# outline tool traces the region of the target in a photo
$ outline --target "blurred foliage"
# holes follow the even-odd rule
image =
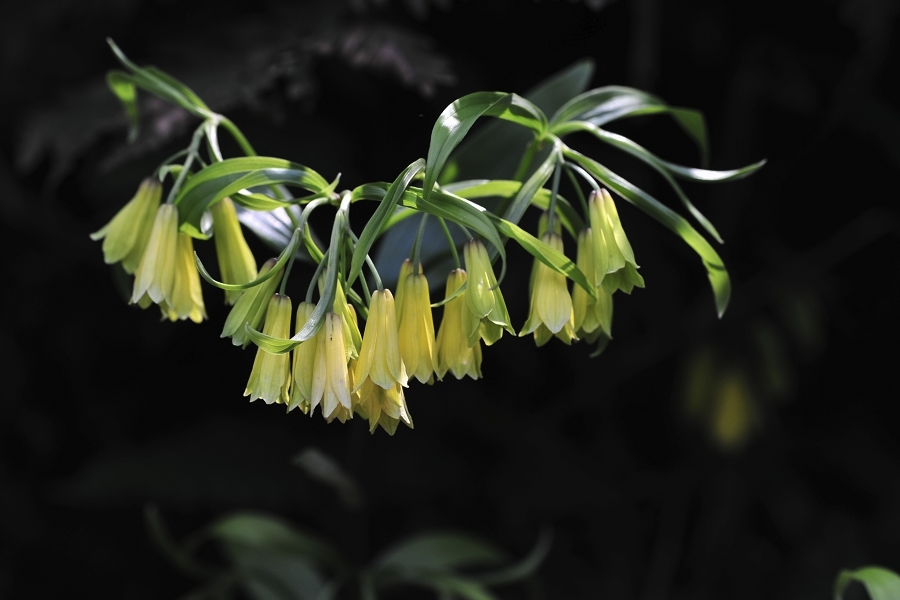
[[[549,536],[545,534],[525,559],[510,566],[502,566],[508,559],[503,552],[484,541],[469,535],[454,532],[422,531],[385,549],[367,565],[355,567],[329,543],[297,528],[274,515],[245,512],[227,515],[191,535],[181,545],[173,540],[157,508],[150,505],[144,512],[149,533],[174,566],[188,575],[209,580],[191,594],[189,598],[229,598],[238,585],[254,600],[274,600],[288,598],[299,600],[326,600],[346,596],[341,589],[357,589],[358,596],[367,600],[374,600],[397,589],[412,586],[432,589],[440,599],[493,600],[490,586],[510,584],[530,577],[546,555],[549,548]],[[201,564],[196,555],[205,542],[215,542],[229,564],[228,569]],[[326,457],[318,449],[307,449],[321,457]],[[481,568],[480,572],[468,572],[473,568]]]

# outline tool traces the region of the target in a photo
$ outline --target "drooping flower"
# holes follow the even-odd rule
[[[360,399],[354,408],[359,415],[368,420],[371,434],[380,425],[389,435],[393,435],[401,421],[406,424],[409,428],[413,428],[413,423],[405,401],[404,390],[397,382],[391,388],[386,389],[374,383],[371,379],[366,379],[360,391]]]
[[[175,262],[175,272],[172,290],[169,298],[160,303],[160,307],[164,316],[173,321],[189,318],[196,323],[202,322],[206,315],[199,275],[194,257],[192,238],[186,234],[178,233],[177,254]]]
[[[404,292],[404,284],[406,277],[414,271],[414,267],[412,261],[407,258],[401,265],[397,281],[395,301],[396,317],[399,323],[399,321],[401,314]],[[422,268],[421,263],[418,262],[416,272],[422,274]]]
[[[597,284],[597,275],[594,263],[593,233],[590,228],[586,228],[579,233],[577,257],[576,264],[590,284],[594,287],[597,297],[593,298],[579,285],[574,285],[572,297],[574,316],[574,328],[577,336],[590,342],[594,342],[601,333],[611,338],[611,332],[613,301],[612,296]]]
[[[341,316],[343,331],[348,357],[354,360],[358,358],[362,342],[362,336],[358,326],[354,308],[347,300],[343,287],[342,281],[338,281],[336,285],[335,298],[333,305],[333,312]]]
[[[401,285],[403,298],[399,327],[399,344],[401,358],[409,375],[414,376],[422,383],[431,382],[434,369],[434,354],[435,338],[427,278],[421,273],[409,273]]]
[[[644,288],[644,280],[638,272],[633,251],[622,226],[613,200],[608,191],[602,189],[598,192],[592,192],[588,204],[590,226],[593,233],[594,259],[598,282],[607,293],[611,294],[618,289],[630,295],[634,286]]]
[[[324,324],[313,337],[299,344],[293,351],[292,376],[292,381],[288,411],[298,408],[305,414],[309,413],[312,396],[312,385],[315,373],[315,366],[316,356],[319,345],[319,338],[325,334]],[[300,331],[312,315],[316,305],[306,302],[302,302],[297,306],[295,335]]]
[[[477,319],[468,322],[469,326],[466,332],[468,345],[474,346],[480,335],[487,345],[491,345],[502,337],[503,329],[515,335],[503,297],[498,285],[487,251],[481,241],[472,238],[465,244],[464,253],[466,269],[468,274],[466,296],[467,307]]]
[[[325,317],[318,341],[315,358],[310,403],[310,413],[321,404],[323,416],[329,421],[337,417],[350,418],[352,409],[348,370],[348,359],[341,316],[328,312]]]
[[[139,303],[143,308],[150,304],[144,298],[146,294],[151,303],[161,303],[170,294],[174,280],[178,240],[178,218],[177,209],[174,205],[164,204],[158,208],[145,251],[136,270],[131,303]]]
[[[465,289],[444,305],[444,310],[436,341],[436,352],[435,371],[441,380],[449,369],[458,380],[467,375],[475,380],[482,376],[481,369],[482,355],[480,339],[476,338],[474,346],[469,347],[467,332],[471,327],[471,321],[475,321],[475,328],[478,322],[474,315],[468,308]],[[462,269],[455,269],[448,275],[445,298],[451,298],[467,280],[467,273]]]
[[[391,389],[396,384],[407,386],[408,377],[401,356],[398,335],[398,329],[393,296],[389,289],[372,293],[369,313],[355,374],[356,382],[353,389],[358,390],[368,379],[384,389]]]
[[[519,335],[523,336],[533,332],[538,346],[542,346],[554,335],[567,344],[578,339],[575,335],[573,305],[568,290],[565,276],[549,268],[542,262],[535,259],[531,280],[531,298],[529,316]],[[559,252],[563,252],[563,244],[561,236],[557,233],[548,231],[542,235],[542,240]]]
[[[102,249],[104,254],[104,260],[108,265],[121,261],[123,269],[131,275],[138,266],[148,241],[156,213],[160,203],[162,187],[158,180],[147,178],[141,184],[136,194],[104,227],[89,235],[93,241],[103,239]]]
[[[257,275],[256,263],[252,253],[243,235],[232,200],[226,197],[212,206],[211,211],[213,222],[213,235],[222,281],[229,284],[242,284],[247,283],[255,279]],[[226,304],[233,305],[242,292],[226,290],[225,295]]]
[[[358,336],[358,322],[355,309],[352,304],[347,304],[347,316],[346,320],[350,321],[350,327],[344,326],[343,329],[347,358],[347,374],[348,388],[350,391],[350,397],[351,409],[347,409],[344,405],[339,405],[328,422],[335,418],[343,423],[352,418],[354,410],[358,406],[360,398],[356,383],[355,373],[357,369],[358,360],[354,356],[351,347],[353,343],[351,332],[355,330]]]
[[[261,397],[267,404],[276,403],[288,404],[290,400],[289,392],[291,375],[289,354],[272,354],[259,347],[244,395],[249,396],[251,402]],[[290,338],[290,324],[292,313],[290,297],[274,294],[269,301],[263,332],[267,335],[284,339]]]
[[[262,283],[247,290],[240,296],[227,317],[220,337],[231,337],[233,345],[246,347],[249,341],[245,328],[245,324],[249,323],[252,328],[258,330],[266,314],[269,301],[278,286],[283,275],[283,270],[279,270],[276,274]],[[276,259],[272,258],[263,265],[260,271],[260,276],[270,271],[276,263]]]

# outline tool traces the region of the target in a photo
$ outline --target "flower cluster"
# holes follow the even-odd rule
[[[225,304],[232,306],[220,334],[244,349],[252,340],[258,347],[244,395],[312,415],[318,410],[328,422],[363,417],[372,431],[380,427],[393,434],[401,422],[412,428],[404,391],[415,381],[430,385],[447,377],[481,379],[484,346],[496,344],[505,335],[532,336],[539,347],[555,338],[568,345],[580,340],[596,344],[598,354],[612,338],[613,296],[645,285],[608,186],[680,236],[704,261],[720,317],[727,305],[731,288],[726,268],[712,247],[690,222],[563,140],[575,132],[589,133],[660,169],[697,222],[717,240],[719,235],[668,175],[707,181],[730,181],[757,171],[765,161],[728,171],[694,170],[660,160],[638,145],[601,129],[593,117],[603,106],[625,106],[603,122],[633,115],[637,104],[661,113],[670,109],[661,100],[627,87],[600,88],[567,100],[549,120],[540,107],[515,94],[474,93],[453,101],[435,122],[427,157],[414,160],[389,184],[374,182],[337,192],[339,177],[331,181],[307,166],[275,157],[258,156],[235,123],[211,110],[189,87],[159,70],[137,66],[112,44],[125,72],[116,72],[109,82],[128,82],[128,94],[113,86],[132,118],[136,113],[136,89],[177,105],[200,121],[187,147],[166,159],[123,208],[91,238],[101,241],[105,261],[135,276],[130,301],[144,308],[156,303],[164,319],[202,321],[207,318],[200,279],[224,291]],[[533,139],[519,161],[516,180],[456,180],[452,157],[458,145],[480,115],[490,115],[528,129]],[[529,286],[530,305],[522,328],[514,329],[494,268],[507,271],[506,242],[517,243],[534,257]],[[402,232],[394,226],[419,213],[419,229],[393,291],[384,287],[371,253],[376,242],[398,244],[381,236]],[[433,305],[422,256],[439,258],[442,243],[430,239],[436,218],[455,266],[447,275],[444,298]],[[285,291],[297,256],[317,264],[304,301],[294,308]],[[278,257],[258,265],[244,237],[237,205],[242,219],[267,242],[282,247]],[[310,225],[312,212],[325,205],[336,210],[326,250]],[[194,251],[194,244],[213,238],[220,281],[213,279]],[[359,235],[353,231],[349,209],[361,200],[378,203]],[[534,236],[518,224],[531,206],[545,210]],[[581,213],[559,194],[562,171],[567,172],[582,209]],[[219,143],[220,127],[235,141],[241,155],[227,158]],[[172,179],[166,202],[162,202],[162,182]],[[501,111],[482,109],[487,97]],[[455,238],[450,225],[463,232],[465,243]],[[576,252],[574,261],[566,256],[566,244]],[[443,307],[438,324],[431,309]],[[277,210],[277,218],[259,214]]]
[[[130,303],[146,308],[153,304],[159,305],[163,317],[172,321],[190,319],[197,324],[207,318],[199,276],[194,257],[193,238],[179,230],[179,214],[177,206],[169,203],[161,204],[161,184],[155,179],[145,179],[134,197],[102,228],[90,236],[94,241],[103,239],[104,258],[107,265],[120,262],[125,272],[135,275]],[[225,198],[212,210],[217,252],[224,279],[228,283],[247,283],[256,276],[256,265],[241,231],[234,208],[229,199]],[[227,296],[226,300],[233,303],[237,296]]]
[[[231,199],[225,198],[211,206],[212,229],[226,303],[233,305],[220,335],[245,348],[252,339],[259,343],[244,395],[312,415],[319,409],[326,421],[345,421],[357,415],[367,420],[371,432],[380,427],[393,435],[400,423],[413,427],[404,392],[412,379],[431,384],[450,373],[456,378],[482,378],[482,344],[493,345],[506,333],[515,334],[488,250],[482,241],[472,237],[463,246],[464,269],[460,264],[447,275],[441,322],[436,336],[429,287],[420,261],[406,260],[401,266],[395,293],[380,286],[365,301],[345,284],[342,273],[329,273],[333,294],[327,293],[325,272],[318,280],[320,298],[334,298],[325,312],[308,298],[294,309],[285,292],[284,260],[269,259],[259,269],[245,240]],[[589,226],[577,234],[577,266],[589,286],[576,285],[570,293],[564,273],[538,258],[531,270],[529,315],[518,336],[533,335],[539,347],[555,336],[565,343],[611,337],[612,294],[619,289],[627,293],[643,283],[611,197],[603,189],[587,201]],[[131,302],[145,308],[155,302],[166,319],[202,321],[206,317],[191,237],[180,228],[178,205],[161,202],[161,186],[157,180],[144,181],[133,199],[93,239],[102,239],[106,263],[118,262],[135,277]],[[537,238],[548,248],[564,257],[564,244],[559,220],[547,212],[540,219]],[[366,318],[362,335],[354,303]],[[269,346],[264,341],[272,339],[283,345]]]

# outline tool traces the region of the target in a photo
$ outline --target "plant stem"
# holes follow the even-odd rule
[[[411,259],[414,266],[417,264],[421,265],[420,254],[421,243],[424,233],[425,226],[428,218],[428,213],[423,212],[418,230],[414,242]]]
[[[537,151],[541,144],[541,140],[539,138],[535,137],[529,145],[524,153],[516,172],[513,178],[515,181],[524,182],[525,177]]]
[[[201,140],[204,133],[205,123],[202,123],[195,131],[190,144],[186,151],[187,155],[183,167],[170,191],[166,201],[167,204],[173,204],[178,192],[183,184],[195,157]]]
[[[448,228],[445,221],[442,217],[438,217],[438,221],[444,233],[448,243],[448,245],[452,254],[455,266],[458,270],[460,267],[460,263],[456,245]]]
[[[554,227],[556,219],[556,214],[555,214],[561,169],[561,161],[557,161],[554,171],[551,190],[551,195],[548,208],[548,231],[553,232],[555,231]]]

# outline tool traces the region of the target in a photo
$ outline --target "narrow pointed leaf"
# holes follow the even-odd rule
[[[106,80],[109,88],[115,94],[122,104],[129,121],[128,141],[132,142],[137,138],[139,130],[139,118],[136,87],[131,76],[121,71],[115,70],[108,72]]]
[[[460,567],[496,565],[506,559],[503,553],[488,543],[468,535],[446,532],[431,532],[419,534],[403,541],[387,551],[376,561],[376,565],[381,568],[392,567],[404,570],[421,569],[450,571]]]
[[[555,134],[558,126],[569,121],[585,121],[600,126],[620,118],[663,113],[671,115],[676,121],[695,142],[700,150],[702,164],[707,165],[709,151],[708,136],[703,115],[697,110],[671,107],[656,96],[636,89],[622,86],[607,86],[588,91],[574,98],[558,110],[550,119],[550,131]]]
[[[835,600],[842,600],[847,587],[854,581],[862,584],[866,589],[871,600],[895,600],[900,598],[900,576],[885,568],[870,566],[853,571],[845,570],[840,573],[835,584],[834,594]]]
[[[444,186],[444,190],[470,200],[480,198],[492,197],[511,198],[518,193],[523,184],[517,181],[507,180],[469,180]],[[557,195],[556,213],[565,229],[575,238],[585,226],[584,222],[571,204],[561,196]],[[532,205],[542,210],[548,210],[550,201],[551,191],[541,187],[532,197]]]
[[[351,286],[359,275],[369,251],[383,229],[384,224],[393,213],[395,208],[414,177],[425,167],[424,159],[418,159],[401,172],[387,190],[374,214],[369,220],[360,236],[352,257],[349,273],[347,277],[347,287]]]
[[[705,238],[691,226],[689,222],[681,216],[662,204],[652,196],[592,159],[570,149],[565,149],[563,155],[579,164],[600,181],[620,196],[646,213],[681,237],[701,258],[713,289],[718,314],[720,318],[724,313],[730,297],[731,285],[727,271],[720,257]]]
[[[737,169],[720,171],[686,167],[660,159],[660,163],[670,172],[677,177],[687,180],[698,182],[721,182],[738,180],[753,174],[768,162],[764,159],[750,165]]]
[[[223,542],[275,553],[294,555],[332,566],[339,569],[345,566],[337,551],[327,542],[300,530],[277,517],[261,513],[242,512],[229,515],[212,524],[207,531],[207,535]]]
[[[305,166],[278,158],[262,157],[241,157],[229,159],[210,165],[192,176],[180,191],[174,203],[179,207],[179,216],[182,226],[182,231],[200,238],[200,221],[203,214],[211,205],[225,197],[234,195],[234,200],[238,203],[244,205],[256,203],[258,206],[264,202],[256,195],[249,197],[242,196],[237,193],[252,187],[282,184],[290,184],[319,195],[330,192],[329,183],[317,173]],[[269,198],[269,201],[273,208],[283,205]]]
[[[521,151],[528,143],[532,132],[499,120],[484,125],[471,134],[456,148],[438,180],[442,183],[475,177],[500,178],[504,179],[511,178],[515,172]],[[586,90],[594,71],[594,62],[589,59],[582,59],[543,80],[524,94],[525,98],[533,103],[545,114],[551,114],[566,102]],[[455,171],[456,175],[449,177],[451,171]]]
[[[522,125],[541,135],[546,131],[547,124],[546,117],[534,104],[518,95],[499,92],[477,92],[460,98],[447,107],[438,118],[432,131],[423,186],[425,200],[429,198],[434,185],[453,149],[461,142],[477,119],[484,115],[492,116]]]
[[[294,202],[286,202],[265,195],[265,194],[242,191],[239,190],[229,195],[233,202],[251,210],[261,212],[274,210],[280,208],[286,208],[292,205]],[[237,182],[229,187],[233,188],[242,184],[241,182]]]
[[[549,531],[545,530],[541,534],[534,547],[528,555],[518,563],[494,572],[484,573],[471,578],[476,581],[488,585],[499,585],[521,580],[535,573],[538,568],[546,557],[551,547],[552,537]]]
[[[317,333],[323,324],[326,314],[332,310],[336,294],[337,282],[337,269],[343,230],[346,225],[346,215],[343,209],[338,211],[334,220],[325,269],[325,281],[318,301],[312,313],[307,321],[294,336],[289,339],[276,338],[263,333],[250,327],[249,323],[244,326],[249,338],[261,348],[273,354],[281,354],[289,352],[301,343],[310,339]]]
[[[271,269],[260,275],[252,281],[244,284],[229,284],[217,281],[211,277],[205,268],[196,252],[194,252],[195,263],[201,276],[209,283],[217,288],[229,291],[242,291],[258,285],[276,275],[285,264],[293,253],[295,253],[300,239],[299,230],[295,230],[294,234],[279,256],[275,264]]]
[[[199,98],[188,87],[153,67],[143,68],[130,61],[122,51],[111,39],[107,37],[107,42],[122,65],[132,72],[134,84],[139,87],[185,109],[195,115],[202,118],[209,117],[213,114]]]
[[[430,195],[431,190],[451,152],[460,143],[476,120],[496,104],[504,100],[509,95],[501,92],[478,92],[458,99],[445,109],[438,118],[432,130],[423,185],[426,200]]]
[[[492,219],[500,233],[514,240],[521,245],[524,249],[551,269],[565,276],[587,291],[592,297],[596,298],[596,291],[574,262],[563,254],[544,242],[529,233],[515,224],[504,219],[494,216]]]
[[[622,150],[637,158],[657,171],[670,185],[685,207],[703,228],[719,242],[724,243],[720,235],[711,222],[697,209],[684,192],[672,175],[664,162],[642,146],[626,137],[604,130],[591,123],[578,121],[566,124],[573,130],[579,130],[588,132],[607,144]]]
[[[498,251],[503,261],[505,261],[505,253],[502,240],[490,218],[490,214],[482,207],[463,198],[442,190],[434,190],[429,200],[423,199],[423,189],[414,187],[410,187],[402,196],[401,201],[404,207],[426,212],[432,215],[453,221],[480,235]],[[388,186],[383,183],[362,185],[353,191],[353,201],[360,199],[379,200],[386,194]]]
[[[552,174],[556,165],[561,159],[558,147],[555,148],[521,187],[512,201],[506,208],[502,217],[513,223],[518,223],[521,219],[537,191],[542,188]]]

